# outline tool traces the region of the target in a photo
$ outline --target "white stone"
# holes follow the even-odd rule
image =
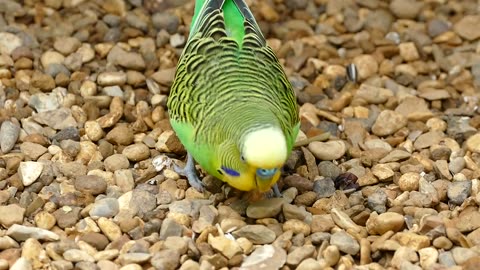
[[[41,174],[43,170],[43,163],[31,161],[27,161],[25,162],[21,162],[19,166],[18,172],[21,180],[24,186],[28,186],[35,182],[39,177]]]

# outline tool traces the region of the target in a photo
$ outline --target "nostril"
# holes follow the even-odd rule
[[[270,177],[276,173],[277,169],[275,168],[273,169],[259,169],[257,170],[257,174],[263,177]]]

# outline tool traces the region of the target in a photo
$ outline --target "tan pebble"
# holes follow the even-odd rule
[[[113,178],[115,182],[115,184],[124,192],[132,191],[135,186],[135,182],[133,178],[133,174],[131,170],[126,169],[122,169],[120,170],[116,170],[113,174]],[[125,208],[129,208],[130,200],[126,203],[129,205]]]
[[[343,92],[338,96],[338,98],[333,99],[330,104],[332,111],[340,111],[344,108],[349,105],[353,97],[351,93],[347,91]]]
[[[114,260],[119,254],[119,250],[115,249],[111,249],[107,250],[99,251],[97,253],[93,255],[95,261],[108,260]]]
[[[141,86],[144,82],[145,84],[145,75],[140,72],[132,70],[128,70],[127,73],[127,84],[134,86]]]
[[[123,169],[128,169],[130,165],[129,161],[128,160],[124,155],[120,154],[115,154],[106,158],[104,162],[105,168],[107,170],[112,172]]]
[[[296,269],[299,270],[321,270],[328,269],[327,267],[326,269],[326,264],[316,260],[312,258],[307,258],[298,265]]]
[[[397,241],[389,239],[388,239],[383,242],[377,244],[375,248],[377,249],[375,250],[386,251],[395,251],[402,246],[397,242]]]
[[[33,269],[32,263],[26,258],[21,257],[16,260],[11,267],[10,270],[28,270]]]
[[[423,269],[427,269],[431,266],[436,263],[439,255],[438,251],[434,248],[432,247],[429,247],[421,249],[418,251],[420,258],[420,265],[421,265]]]
[[[433,117],[435,118],[429,118],[431,119],[427,120],[426,125],[430,130],[431,131],[440,131],[444,132],[447,128],[447,123],[443,120],[439,118]]]
[[[103,130],[98,122],[94,121],[89,121],[85,122],[85,132],[89,139],[95,142],[101,139],[105,135]]]
[[[233,236],[238,237],[244,237],[251,241],[254,244],[269,244],[273,242],[275,240],[276,236],[275,232],[265,226],[261,225],[247,225],[233,232]]]
[[[420,250],[422,248],[428,247],[430,244],[430,240],[427,236],[423,235],[419,235],[415,233],[409,232],[400,232],[393,236],[394,240],[398,241],[401,245],[410,247],[416,250]]]
[[[177,200],[183,200],[185,198],[185,194],[186,194],[185,190],[181,189],[177,189],[175,192],[174,197]]]
[[[347,149],[346,145],[343,141],[339,140],[334,140],[336,141],[320,142],[311,142],[308,146],[308,148],[312,153],[315,157],[321,160],[333,160],[338,159],[344,155]]]
[[[26,155],[27,159],[32,160],[36,160],[47,151],[47,148],[39,144],[31,142],[25,142],[20,145],[20,149],[22,153]]]
[[[413,191],[418,190],[419,186],[420,176],[418,173],[412,172],[408,172],[401,176],[398,181],[398,185],[401,191]]]
[[[149,261],[152,256],[151,254],[142,252],[130,252],[124,253],[122,251],[118,258],[118,261],[122,264],[126,265],[127,264],[134,264],[139,263],[137,264],[142,264],[148,261]],[[134,245],[134,243],[131,244]]]
[[[369,114],[370,114],[370,110],[368,108],[361,106],[357,106],[353,108],[353,114],[352,116],[356,117],[354,118],[359,118],[364,119],[368,118]]]
[[[372,104],[379,104],[384,103],[390,98],[394,96],[393,92],[389,89],[374,86],[367,84],[363,83],[365,84],[360,85],[360,87],[357,91],[354,97],[360,99],[365,100],[367,103]]]
[[[455,139],[447,137],[442,139],[443,144],[447,147],[454,153],[459,153],[461,150],[461,148],[459,144]]]
[[[155,123],[165,118],[165,109],[161,106],[156,106],[152,111],[151,117],[154,123],[155,121]]]
[[[122,236],[122,234],[121,230],[117,224],[111,220],[107,219],[108,218],[100,217],[97,222],[99,227],[103,233],[110,241],[114,241]]]
[[[414,262],[412,263],[418,262],[419,259],[417,254],[414,249],[410,248],[411,247],[402,246],[396,250],[391,261],[391,265],[399,269],[400,269],[400,267],[404,261],[410,262]]]
[[[436,160],[434,163],[434,168],[437,173],[440,177],[440,178],[450,180],[453,178],[449,170],[448,163],[446,160]]]
[[[325,249],[322,253],[322,255],[325,261],[328,266],[332,266],[336,265],[340,258],[340,252],[337,246],[335,245],[331,245],[325,248]]]
[[[75,159],[76,161],[80,161],[83,163],[81,164],[86,164],[91,161],[94,156],[96,155],[97,151],[97,145],[94,143],[90,141],[81,141],[80,144],[80,151],[77,155]]]
[[[432,160],[448,160],[450,157],[452,153],[452,150],[446,146],[442,145],[439,145],[435,144],[430,147],[430,152]]]
[[[385,136],[390,135],[394,133],[400,129],[406,126],[407,122],[407,118],[401,114],[394,111],[389,110],[385,110],[380,113],[372,127],[372,131],[375,135],[380,136]]]
[[[46,51],[48,52],[44,52],[40,58],[40,61],[42,65],[45,69],[51,64],[63,64],[65,57],[60,53],[53,51]]]
[[[186,226],[191,226],[192,221],[191,217],[185,214],[172,212],[169,212],[167,215],[168,218],[171,219],[173,224],[174,224],[173,221],[179,224]],[[204,230],[205,233],[209,232],[207,231],[209,230]],[[207,237],[205,237],[205,239],[206,241]],[[208,235],[209,234],[205,235],[208,236]],[[177,228],[176,226],[175,228]]]
[[[208,237],[208,242],[212,247],[215,250],[221,253],[226,257],[230,259],[234,256],[242,253],[242,249],[240,245],[239,245],[237,241],[230,239],[224,236],[220,236],[216,237],[210,234]]]
[[[421,149],[430,147],[432,145],[440,143],[440,141],[446,136],[442,133],[444,132],[436,131],[430,131],[428,132],[423,134],[417,137],[417,138],[414,143],[414,145],[415,149],[419,150]]]
[[[141,270],[143,269],[141,265],[137,264],[128,264],[123,266],[118,270]]]
[[[56,224],[56,220],[55,216],[50,213],[45,211],[40,211],[42,212],[37,213],[34,218],[35,224],[40,228],[50,230]]]
[[[463,38],[472,41],[480,37],[480,32],[478,28],[477,27],[480,23],[480,16],[476,15],[466,15],[468,16],[463,16],[453,27],[454,31],[458,34]]]
[[[400,214],[393,212],[387,212],[379,215],[378,216],[372,215],[370,217],[367,221],[366,226],[370,234],[378,234],[382,235],[388,231],[392,231],[396,232],[402,230],[404,223],[404,217]]]
[[[80,240],[77,243],[78,246],[80,250],[82,250],[89,254],[89,255],[94,256],[97,252],[96,248],[84,241]]]
[[[241,238],[236,239],[236,241],[242,249],[244,254],[250,254],[253,250],[253,243],[251,241],[244,237],[239,237]]]
[[[7,260],[2,258],[0,260],[0,270],[8,270],[9,268],[9,264]]]
[[[94,47],[95,50],[100,56],[102,58],[106,57],[111,49],[113,48],[114,44],[112,43],[97,43],[99,44],[95,44]]]
[[[132,130],[126,125],[117,125],[117,126],[107,133],[106,138],[109,142],[119,145],[129,145],[133,142],[134,138],[134,134]]]
[[[478,133],[474,135],[469,137],[465,143],[466,146],[468,150],[469,150],[476,153],[480,153],[480,133]]]
[[[398,45],[399,49],[400,55],[404,60],[408,62],[418,60],[420,56],[419,55],[418,51],[414,42],[408,42],[404,43],[401,43]]]
[[[277,22],[280,18],[280,16],[273,7],[269,4],[264,2],[260,2],[258,7],[257,7],[260,13],[266,21],[271,22]]]
[[[246,222],[240,219],[234,218],[223,218],[220,224],[221,228],[224,232],[229,232],[242,227],[246,225]]]
[[[320,122],[320,120],[316,113],[317,109],[313,104],[310,103],[306,103],[301,106],[299,111],[301,118],[305,119],[306,120],[314,126],[317,126]]]
[[[17,204],[11,204],[7,205],[4,205],[0,206],[0,224],[4,226],[5,227],[9,227],[13,225],[14,224],[22,224],[23,222],[24,217],[26,209]]]
[[[368,264],[372,262],[371,253],[371,247],[369,239],[363,238],[361,239],[360,240],[360,264],[363,265]]]
[[[284,249],[276,247],[272,245],[264,245],[255,249],[255,251],[245,258],[241,265],[241,269],[250,270],[262,268],[266,266],[271,267],[268,269],[278,269],[285,264],[287,255]]]
[[[478,258],[478,253],[475,251],[469,248],[461,247],[454,247],[451,251],[454,259],[457,264],[460,265],[461,265],[466,262],[470,259],[475,257]]]
[[[174,171],[175,170],[165,169],[163,172],[163,174],[166,178],[174,180],[178,180],[180,178],[179,174]]]
[[[85,261],[90,262],[94,262],[94,258],[86,252],[78,249],[68,249],[70,250],[66,250],[63,254],[64,259],[68,261],[75,262],[80,262]]]
[[[22,258],[25,258],[29,260],[35,270],[36,269],[41,268],[42,265],[47,264],[51,261],[50,260],[42,246],[40,242],[34,238],[30,238],[25,241],[25,242],[22,249]]]
[[[453,244],[448,238],[444,236],[439,236],[441,237],[438,237],[433,240],[433,244],[436,248],[440,249],[449,250],[452,248]]]
[[[379,179],[381,181],[388,181],[394,176],[394,172],[388,164],[377,164],[373,166],[371,171],[373,175]]]
[[[80,87],[80,94],[82,97],[86,97],[95,96],[97,93],[97,86],[94,81],[85,80]]]
[[[305,259],[309,257],[314,256],[313,255],[315,251],[315,247],[312,245],[305,245],[303,246],[295,249],[288,254],[287,257],[286,263],[290,265],[297,265]]]
[[[416,76],[418,75],[418,71],[415,68],[415,67],[409,64],[400,64],[396,66],[395,65],[394,73],[397,75],[401,75],[403,74],[411,76]]]
[[[199,263],[191,259],[187,259],[180,267],[179,270],[200,270],[200,266]]]
[[[141,143],[135,143],[137,144],[130,145],[124,148],[125,149],[121,152],[131,161],[132,161],[136,162],[144,160],[150,157],[150,150],[145,144]]]
[[[311,230],[309,225],[302,221],[294,219],[290,219],[292,220],[287,220],[283,225],[283,231],[286,231],[291,230],[296,234],[303,233],[304,236],[308,236],[309,235]]]
[[[95,56],[95,52],[91,46],[90,44],[84,43],[77,49],[76,53],[78,53],[81,57],[81,59],[82,63],[86,63],[92,60]]]
[[[265,218],[274,217],[279,214],[285,201],[281,198],[273,198],[271,199],[266,199],[255,202],[252,203],[247,206],[246,213],[248,217],[258,219]]]
[[[156,144],[155,147],[158,151],[162,152],[171,153],[169,152],[178,153],[182,153],[184,150],[184,148],[180,141],[172,129],[164,132],[160,135]]]
[[[355,57],[352,62],[356,65],[358,71],[358,75],[360,80],[364,80],[374,75],[378,70],[378,64],[376,60],[373,56],[365,54],[364,55],[360,55]]]
[[[363,237],[366,237],[367,235],[366,229],[356,224],[346,213],[342,211],[337,208],[333,208],[331,211],[331,216],[336,225],[345,230],[352,233],[357,234]]]
[[[110,106],[109,105],[110,112],[104,115],[97,119],[96,120],[100,125],[102,128],[106,128],[114,126],[120,119],[123,115],[124,111],[124,103],[121,97],[116,96],[111,99]]]

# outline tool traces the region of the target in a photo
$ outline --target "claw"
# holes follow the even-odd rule
[[[272,188],[273,190],[273,194],[274,192],[275,197],[280,198],[282,198],[283,195],[281,194],[279,189],[277,183],[275,183]]]
[[[204,192],[204,188],[203,184],[199,178],[198,179],[197,173],[195,167],[195,163],[193,158],[190,153],[187,153],[187,160],[186,165],[182,168],[176,164],[174,163],[173,167],[174,171],[183,176],[187,177],[189,184],[200,192]]]

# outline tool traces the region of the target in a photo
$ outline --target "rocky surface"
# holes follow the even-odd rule
[[[2,0],[0,7],[0,269],[324,269],[480,269],[480,131],[479,99],[480,75],[480,19],[477,1],[361,0],[314,0],[247,1],[293,85],[301,108],[301,133],[279,183],[283,198],[264,198],[236,191],[208,175],[202,174],[206,189],[203,194],[190,187],[187,181],[171,169],[172,158],[183,159],[185,151],[169,125],[166,102],[178,59],[186,41],[193,10],[193,1],[115,0],[96,1],[74,0],[19,1]],[[345,69],[350,63],[356,66],[355,80]]]

